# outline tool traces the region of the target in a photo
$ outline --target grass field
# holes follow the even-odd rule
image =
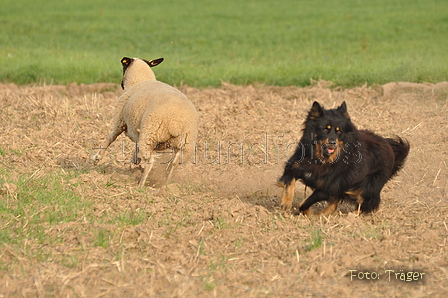
[[[23,1],[2,0],[0,12],[0,23],[2,27],[0,38],[0,81],[23,84],[34,83],[70,83],[119,82],[121,74],[119,61],[122,56],[140,57],[149,59],[163,57],[167,60],[155,70],[160,80],[176,85],[215,86],[224,81],[242,85],[258,82],[273,85],[308,85],[311,78],[331,80],[337,85],[349,86],[397,81],[434,82],[446,80],[448,69],[446,50],[448,46],[448,2],[443,0],[357,0],[335,1],[314,0],[300,1],[291,0],[279,1],[268,0],[250,1],[213,1],[209,0],[187,1],[174,0],[151,3],[142,0],[124,1],[69,1],[65,0]]]

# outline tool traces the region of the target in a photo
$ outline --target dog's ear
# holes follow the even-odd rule
[[[158,65],[163,62],[164,58],[159,58],[157,59],[156,59],[149,61],[143,59],[143,61],[147,63],[150,67],[153,67]]]
[[[323,114],[323,109],[320,104],[316,101],[313,104],[311,109],[309,113],[309,119],[313,120],[322,116]]]
[[[347,111],[347,108],[345,100],[337,109],[338,112],[342,114],[345,118],[350,119],[350,117]]]

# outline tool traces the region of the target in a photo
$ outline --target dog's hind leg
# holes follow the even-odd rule
[[[317,215],[329,215],[333,214],[336,210],[338,202],[338,200],[333,198],[329,200],[328,205],[327,207],[320,211]],[[305,215],[307,215],[306,213]]]
[[[377,174],[366,178],[367,182],[362,194],[363,200],[361,207],[361,213],[369,213],[375,211],[379,208],[381,198],[380,197],[380,193],[383,187],[388,180],[388,176]]]
[[[360,209],[360,213],[370,213],[377,210],[379,208],[380,200],[380,194],[379,192],[377,193],[370,193],[372,194],[366,193],[363,195],[364,199],[363,203],[361,205]]]

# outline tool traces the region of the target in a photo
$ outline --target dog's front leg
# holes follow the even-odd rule
[[[319,190],[315,190],[312,195],[302,202],[299,208],[299,209],[304,215],[308,215],[310,214],[310,210],[309,209],[312,205],[316,203],[324,200],[328,200],[330,196],[327,194]]]
[[[283,187],[281,202],[281,208],[284,210],[290,210],[292,207],[292,202],[293,204],[295,185],[296,179],[292,178],[292,180],[284,183],[280,182],[279,185]]]

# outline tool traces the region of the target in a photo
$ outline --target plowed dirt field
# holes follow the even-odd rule
[[[179,88],[194,102],[200,117],[199,134],[195,157],[179,165],[170,181],[164,181],[164,159],[169,158],[170,152],[161,155],[144,188],[137,187],[141,172],[138,166],[129,164],[134,144],[125,136],[120,136],[96,166],[89,159],[111,130],[115,99],[123,92],[116,84],[52,86],[30,86],[0,85],[0,297],[448,297],[448,83],[428,84],[392,83],[382,86],[347,89],[331,86],[331,82],[319,81],[308,87],[237,86],[225,84],[218,88],[197,89],[185,86]],[[279,207],[281,191],[275,184],[301,135],[302,123],[314,99],[328,108],[339,106],[345,99],[351,119],[358,128],[369,129],[384,136],[398,135],[410,141],[411,149],[404,169],[383,188],[380,209],[374,214],[358,216],[350,212],[354,207],[342,204],[336,213],[327,217],[306,217],[296,212],[282,212]],[[312,191],[297,183],[294,208]]]

